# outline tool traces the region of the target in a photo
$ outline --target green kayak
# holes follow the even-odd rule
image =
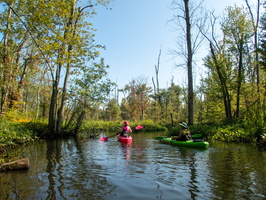
[[[164,143],[171,144],[176,146],[189,147],[206,148],[208,148],[209,144],[208,142],[201,140],[197,140],[196,138],[196,140],[180,141],[173,140],[170,138],[162,137],[158,137],[154,139],[159,140],[163,142]]]

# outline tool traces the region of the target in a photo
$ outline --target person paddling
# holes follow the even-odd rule
[[[182,141],[192,140],[191,134],[188,126],[185,122],[183,122],[179,124],[181,128],[181,131],[180,129],[178,137],[175,138],[175,140]]]
[[[128,121],[124,121],[123,123],[124,125],[122,129],[121,130],[119,135],[123,137],[128,137],[130,132],[132,132],[132,131],[129,125]]]

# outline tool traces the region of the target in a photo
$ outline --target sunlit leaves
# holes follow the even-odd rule
[[[82,76],[75,79],[75,83],[72,86],[72,90],[75,94],[76,98],[80,100],[77,101],[83,100],[84,107],[88,107],[86,108],[92,107],[96,104],[100,104],[106,101],[111,89],[114,85],[107,77],[107,71],[106,71],[109,67],[110,66],[104,64],[104,59],[101,59],[99,63],[94,63],[86,68],[83,68],[84,72]]]
[[[231,50],[235,52],[240,51],[242,47],[239,45],[242,43],[247,44],[250,42],[252,34],[253,34],[252,27],[252,22],[247,12],[245,12],[244,8],[239,7],[235,6],[236,7],[227,7],[227,15],[224,20],[225,21],[221,24],[222,26],[222,30],[224,34],[226,43],[230,45],[228,50]]]

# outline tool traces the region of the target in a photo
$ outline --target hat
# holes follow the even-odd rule
[[[184,122],[180,123],[179,124],[179,125],[185,128],[188,128],[188,125]]]
[[[125,125],[129,125],[128,121],[124,121],[123,124]]]

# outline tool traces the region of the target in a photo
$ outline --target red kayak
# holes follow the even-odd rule
[[[118,138],[118,141],[125,143],[131,143],[132,141],[132,137],[130,136],[126,137],[120,136],[116,137]]]

